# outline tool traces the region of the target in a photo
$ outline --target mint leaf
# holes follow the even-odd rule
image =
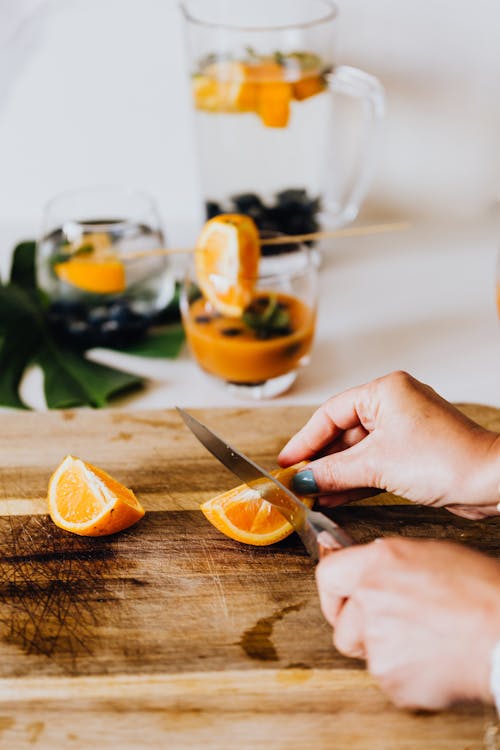
[[[281,336],[291,334],[290,317],[289,313],[278,299],[276,295],[270,295],[267,297],[259,297],[252,302],[243,314],[243,320],[246,325],[256,332],[257,337],[262,338],[268,338]]]

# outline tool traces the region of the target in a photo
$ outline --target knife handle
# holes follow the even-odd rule
[[[320,560],[332,553],[345,548],[347,546],[351,546],[352,541],[348,544],[342,544],[339,540],[335,538],[327,530],[323,530],[317,534],[318,554]]]

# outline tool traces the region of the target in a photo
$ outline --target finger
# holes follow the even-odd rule
[[[366,545],[356,545],[328,555],[320,561],[316,568],[316,580],[322,608],[327,620],[333,624],[338,616],[343,599],[355,596],[357,590],[365,575],[372,567],[375,562],[379,545],[373,542]]]
[[[334,644],[338,651],[347,656],[354,658],[366,658],[366,653],[364,639],[364,629],[363,614],[361,608],[357,602],[352,599],[348,599],[340,611],[335,624],[333,639]]]
[[[288,466],[311,457],[328,444],[333,442],[341,432],[355,428],[363,424],[359,414],[360,408],[373,389],[369,386],[362,386],[350,389],[330,399],[317,410],[303,428],[291,438],[282,450],[278,459],[281,466]]]
[[[376,457],[376,445],[374,437],[370,435],[358,444],[344,451],[327,456],[313,461],[295,475],[292,480],[292,490],[301,495],[326,495],[347,490],[377,487],[377,477],[374,472],[378,464]]]
[[[360,424],[359,426],[349,429],[340,434],[333,442],[326,446],[320,451],[316,455],[317,458],[340,452],[354,446],[362,440],[369,434]]]

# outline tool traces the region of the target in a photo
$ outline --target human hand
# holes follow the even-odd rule
[[[397,372],[332,397],[319,408],[304,427],[291,439],[281,452],[279,460],[282,467],[313,458],[308,467],[294,476],[294,490],[300,494],[319,494],[321,504],[333,506],[357,498],[352,488],[376,488],[394,493],[421,504],[442,507],[464,517],[475,519],[498,514],[496,506],[500,499],[500,435],[482,428],[467,418],[430,388],[403,372]]]
[[[489,682],[493,646],[500,640],[500,563],[477,552],[448,542],[386,538],[367,545],[356,546],[328,555],[317,565],[316,576],[323,614],[334,629],[333,641],[337,649],[348,656],[366,658],[368,668],[383,690],[397,706],[409,708],[440,709],[458,701],[472,700],[492,701]]]

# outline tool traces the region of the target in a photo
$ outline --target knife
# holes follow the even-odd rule
[[[176,407],[185,424],[210,453],[241,480],[282,513],[298,534],[311,558],[315,561],[332,551],[350,546],[355,543],[344,530],[322,513],[310,510],[295,494],[281,483],[278,479],[244,455],[232,447],[225,441],[183,409]]]

